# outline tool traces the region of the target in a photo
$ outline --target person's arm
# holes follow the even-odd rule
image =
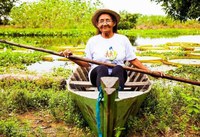
[[[69,59],[78,65],[82,67],[90,67],[90,64],[87,62],[79,60],[71,59]],[[67,57],[73,54],[72,53],[69,49],[64,50],[66,51],[60,52],[60,56],[61,55],[65,57]]]
[[[136,59],[129,61],[129,62],[137,68],[140,69],[144,70],[148,72],[151,72],[156,73],[161,76],[165,75],[163,72],[159,71],[152,71],[150,70],[145,66],[136,58]],[[151,75],[154,77],[159,78],[155,75]]]
[[[136,57],[134,60],[128,61],[137,68],[148,71],[150,71],[147,67],[142,64]]]
[[[70,59],[71,60],[75,63],[82,67],[90,67],[90,64],[87,62],[78,60]]]

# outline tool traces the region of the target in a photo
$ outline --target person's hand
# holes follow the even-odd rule
[[[68,58],[71,54],[72,56],[72,51],[68,49],[64,50],[66,51],[61,51],[59,54],[63,56]]]
[[[156,78],[162,77],[166,75],[161,71],[152,71],[152,76]]]

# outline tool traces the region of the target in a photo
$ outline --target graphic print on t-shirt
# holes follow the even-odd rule
[[[117,52],[111,47],[113,46],[109,47],[109,48],[106,52],[106,56],[105,54],[106,58],[107,58],[112,61],[116,59],[117,55]]]

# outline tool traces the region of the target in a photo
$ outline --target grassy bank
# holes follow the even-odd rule
[[[56,77],[67,78],[71,73],[71,71],[62,69],[58,69],[51,74],[45,75],[37,81],[33,82],[25,80],[16,81],[12,79],[0,80],[0,86],[1,90],[0,95],[0,135],[9,136],[34,136],[39,135],[48,136],[49,134],[48,130],[53,132],[53,134],[60,135],[72,135],[81,137],[86,136],[92,137],[93,135],[89,129],[86,122],[81,116],[80,112],[70,98],[68,91],[59,88],[59,82],[54,80]],[[198,137],[200,129],[199,127],[200,111],[199,101],[200,95],[200,87],[167,80],[151,78],[154,82],[151,92],[142,106],[137,116],[129,119],[126,126],[126,130],[123,131],[124,136],[130,137],[134,135],[135,137],[144,136],[186,136]],[[174,71],[168,72],[172,75],[174,75],[200,81],[200,71],[199,67],[185,66]],[[33,122],[39,122],[36,124]]]
[[[36,29],[24,28],[26,29],[18,28],[14,28],[0,27],[0,36],[11,36],[15,37],[20,36],[62,36],[73,37],[73,38],[82,36],[83,38],[86,37],[90,37],[94,35],[96,31],[92,29],[91,30],[77,29],[42,29],[40,28]],[[149,28],[151,29],[141,29],[123,30],[119,30],[119,33],[123,34],[130,37],[138,37],[136,36],[144,37],[148,37],[152,38],[157,37],[155,38],[162,37],[173,37],[183,35],[198,35],[200,34],[200,30],[198,29],[190,28],[189,30],[188,28],[182,29],[175,28],[161,29],[153,29]]]

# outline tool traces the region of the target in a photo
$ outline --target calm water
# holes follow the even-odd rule
[[[183,42],[196,43],[200,43],[200,35],[188,35],[186,36],[181,36],[173,38],[142,38],[138,37],[135,42],[136,42],[136,45],[157,45],[164,44],[170,42]]]
[[[31,65],[27,66],[27,68],[29,71],[33,71],[39,73],[46,73],[51,72],[55,69],[60,67],[62,68],[69,69],[73,69],[77,66],[75,64],[69,61],[55,61],[51,62],[47,61],[41,61],[36,63],[35,63]]]
[[[52,70],[55,68],[60,67],[64,68],[68,68],[68,64],[67,66],[66,62],[60,61],[55,61],[51,62],[45,61],[42,61],[35,63],[29,66],[27,66],[27,69],[30,71],[35,71],[39,73],[48,72],[54,71]]]

